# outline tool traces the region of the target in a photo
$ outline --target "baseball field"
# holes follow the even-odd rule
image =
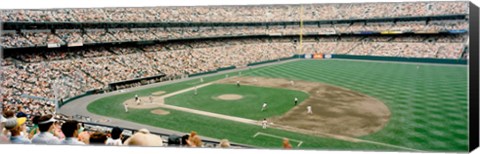
[[[123,93],[97,100],[88,106],[88,112],[183,132],[197,131],[199,135],[220,139],[226,138],[233,142],[260,148],[281,148],[282,138],[287,137],[294,148],[301,149],[384,151],[439,151],[466,152],[468,148],[468,106],[467,102],[468,82],[467,75],[468,67],[464,65],[447,65],[344,60],[300,60],[289,62],[223,74],[203,78],[203,83],[198,78],[143,90]],[[269,121],[268,129],[262,129],[259,122],[265,118]],[[139,105],[132,100],[135,94],[139,95],[141,101]],[[312,106],[313,114],[307,114],[306,106]],[[129,113],[125,112],[123,102],[129,105]],[[261,111],[263,102],[269,104],[265,110]],[[295,96],[299,100],[297,105],[293,104]],[[240,86],[235,85],[240,81]]]

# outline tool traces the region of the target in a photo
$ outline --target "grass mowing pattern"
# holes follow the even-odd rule
[[[392,117],[386,127],[378,132],[360,138],[364,139],[417,149],[431,151],[466,151],[468,146],[467,117],[467,67],[435,65],[420,65],[420,69],[417,69],[415,64],[348,61],[332,60],[307,60],[243,71],[245,75],[293,79],[328,83],[358,91],[380,99],[388,106],[392,113]],[[258,131],[264,131],[254,126],[181,112],[173,111],[169,115],[161,116],[150,114],[148,110],[133,110],[128,115],[123,113],[121,103],[125,100],[133,97],[134,93],[129,93],[122,95],[108,97],[98,100],[88,106],[89,111],[97,114],[115,117],[131,121],[187,132],[195,129],[199,134],[215,138],[227,138],[234,142],[269,148],[280,147],[280,140],[272,138],[256,139],[250,137]],[[401,150],[371,144],[355,143],[317,137],[268,128],[265,132],[294,139],[304,138],[305,142],[302,148],[360,150]],[[168,93],[201,84],[196,80],[158,87],[137,92],[140,95],[147,95],[152,92],[163,90]],[[222,78],[225,75],[213,76],[215,77],[204,78],[206,82]],[[236,74],[230,72],[230,76]]]
[[[270,117],[282,115],[295,106],[294,105],[293,101],[296,96],[298,98],[300,103],[307,98],[309,95],[303,92],[294,90],[252,86],[242,85],[240,88],[233,84],[214,84],[197,89],[198,95],[194,95],[194,91],[190,91],[166,98],[165,102],[168,104],[173,105],[190,108],[216,113],[255,120],[259,120]],[[218,96],[224,94],[238,94],[243,96],[243,98],[239,100],[233,100],[229,101],[214,99]],[[267,110],[260,112],[262,106],[265,101],[267,102]]]
[[[467,67],[431,65],[420,65],[418,70],[416,64],[386,63],[349,61],[322,61],[308,60],[285,64],[280,66],[261,69],[250,74],[255,76],[274,77],[323,82],[355,90],[380,99],[388,106],[392,113],[391,119],[385,128],[374,134],[362,137],[364,139],[388,143],[423,150],[446,151],[464,151],[468,149],[467,110]]]

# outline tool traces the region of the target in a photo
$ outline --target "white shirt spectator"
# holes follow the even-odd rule
[[[121,146],[122,144],[122,143],[121,139],[116,139],[108,138],[106,142],[106,145]]]
[[[60,139],[56,137],[52,134],[48,132],[42,132],[36,135],[32,138],[32,143],[35,144],[60,144]]]
[[[72,145],[83,145],[86,144],[80,141],[77,140],[79,139],[72,137],[68,137],[61,141],[61,144]]]

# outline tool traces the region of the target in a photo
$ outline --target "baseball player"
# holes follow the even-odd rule
[[[195,86],[194,89],[194,95],[195,95],[199,94],[197,92],[197,86]]]
[[[200,78],[200,82],[203,82],[203,78]]]
[[[290,82],[292,86],[294,85],[294,81],[292,79]]]
[[[240,87],[240,81],[237,80],[236,84],[237,82],[237,87]]]
[[[265,129],[267,128],[267,121],[265,117],[262,122],[262,128]]]
[[[135,98],[135,102],[138,102],[138,95],[136,93]]]
[[[151,94],[149,97],[150,103],[153,103],[153,98]]]
[[[262,111],[266,110],[267,106],[267,103],[265,101],[262,106],[261,112]]]
[[[298,98],[296,96],[294,99],[294,103],[296,106],[298,102]]]
[[[311,105],[307,106],[307,114],[313,114],[311,106],[309,106]]]
[[[125,103],[123,103],[124,107],[126,113],[128,113],[128,105],[125,101]]]

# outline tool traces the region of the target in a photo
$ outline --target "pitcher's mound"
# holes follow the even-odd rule
[[[156,91],[158,92],[153,92],[152,95],[155,96],[159,96],[165,93],[165,91]]]
[[[155,109],[157,110],[152,110],[151,113],[161,115],[165,115],[169,114],[169,111],[162,110],[160,109]]]
[[[238,100],[243,98],[243,97],[242,95],[232,94],[224,94],[216,97],[218,98],[216,99],[227,100]]]

